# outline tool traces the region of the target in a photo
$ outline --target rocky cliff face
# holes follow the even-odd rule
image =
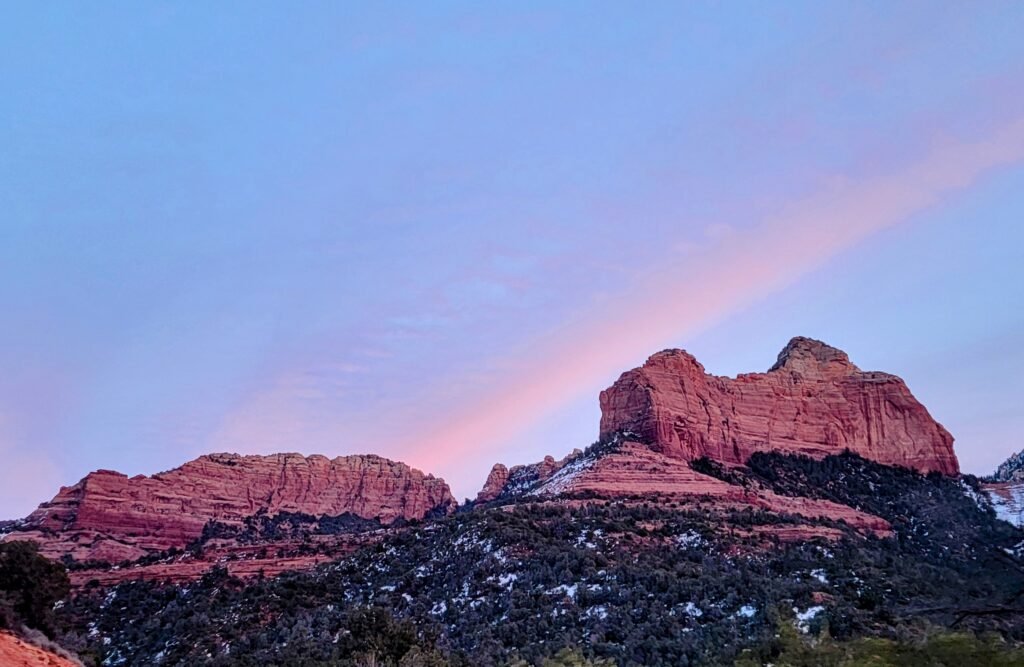
[[[201,457],[169,472],[129,478],[117,472],[102,470],[90,474],[73,486],[63,488],[52,501],[45,503],[14,528],[7,538],[39,540],[42,552],[54,558],[68,554],[77,560],[92,559],[111,561],[129,560],[173,547],[183,547],[201,535],[208,521],[239,525],[248,517],[260,513],[294,512],[318,516],[335,516],[348,513],[387,524],[399,518],[419,519],[431,513],[448,512],[457,504],[445,482],[402,464],[376,456],[307,457],[297,454],[250,456],[215,454]]]
[[[693,356],[682,350],[668,350],[652,355],[642,367],[626,372],[600,396],[602,438],[621,432],[635,433],[654,450],[670,457],[690,461],[705,457],[724,463],[742,464],[756,451],[780,451],[818,458],[848,450],[880,463],[951,475],[959,472],[951,435],[918,402],[901,379],[888,373],[860,371],[843,352],[816,340],[799,337],[789,342],[769,372],[746,374],[733,378],[709,375]]]

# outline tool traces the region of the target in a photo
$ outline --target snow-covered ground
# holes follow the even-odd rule
[[[1024,526],[1024,483],[1016,483],[994,484],[986,487],[987,495],[998,518],[1017,526]]]

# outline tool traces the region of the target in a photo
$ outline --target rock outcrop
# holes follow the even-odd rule
[[[498,463],[492,467],[483,487],[477,496],[476,502],[487,502],[493,500],[498,497],[506,486],[509,476],[509,469],[504,464]]]
[[[693,356],[682,350],[668,350],[652,355],[642,367],[626,372],[600,396],[602,437],[625,432],[634,433],[654,450],[669,457],[690,461],[705,457],[724,463],[744,464],[753,452],[779,451],[818,458],[848,450],[879,463],[953,475],[959,472],[951,435],[918,403],[901,378],[887,373],[862,371],[842,352],[819,341],[800,337],[791,340],[768,372],[739,375],[736,379],[709,375]]]
[[[546,456],[541,462],[525,465],[516,465],[510,469],[499,463],[494,465],[482,489],[478,494],[476,502],[486,502],[494,500],[504,495],[515,495],[551,478],[558,472],[571,460],[582,454],[582,450],[576,449],[561,460],[556,460],[551,456]]]
[[[131,477],[105,469],[90,474],[73,486],[62,488],[56,496],[8,531],[7,539],[32,539],[40,542],[42,553],[53,558],[69,555],[77,560],[95,559],[111,562],[135,559],[147,554],[186,545],[199,537],[208,521],[235,526],[257,513],[295,512],[316,516],[354,515],[386,524],[399,519],[420,519],[429,514],[450,512],[457,504],[445,481],[380,456],[306,457],[295,453],[260,456],[214,454],[203,456],[173,470],[149,476]]]

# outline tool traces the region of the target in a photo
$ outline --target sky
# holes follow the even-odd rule
[[[526,463],[588,445],[598,437],[598,392],[663,347],[686,347],[715,375],[766,370],[792,335],[812,336],[844,349],[861,368],[897,373],[953,436],[963,470],[981,475],[1024,446],[1024,28],[1024,4],[993,2],[606,3],[602,2],[20,3],[0,8],[0,442],[0,518],[19,517],[95,468],[149,475],[208,452],[378,453],[446,478],[458,498],[475,496],[493,462]]]

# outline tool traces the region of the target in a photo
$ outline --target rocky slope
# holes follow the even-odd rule
[[[581,450],[577,449],[561,460],[557,461],[551,456],[546,456],[542,461],[532,464],[514,466],[510,469],[499,463],[493,466],[483,487],[476,498],[477,502],[487,502],[495,499],[504,494],[515,494],[533,487],[548,480],[581,454]]]
[[[862,637],[931,635],[939,627],[999,633],[1002,652],[1024,638],[1022,531],[997,519],[963,487],[973,481],[885,466],[848,454],[821,459],[757,453],[743,469],[709,466],[703,474],[674,463],[671,474],[691,474],[707,487],[721,481],[741,493],[745,487],[792,501],[823,500],[877,517],[891,527],[889,535],[868,539],[848,522],[800,517],[741,506],[715,513],[703,499],[525,497],[506,504],[481,504],[433,521],[388,531],[382,542],[321,567],[254,582],[238,582],[222,570],[180,586],[131,581],[112,588],[81,588],[58,612],[71,631],[61,641],[81,654],[92,653],[107,664],[218,665],[358,664],[350,640],[387,622],[365,623],[363,611],[380,609],[432,639],[451,659],[408,664],[453,665],[539,665],[568,645],[616,665],[731,665],[745,648],[760,658],[740,664],[791,664],[778,658],[777,638],[788,630],[824,642]],[[918,660],[912,664],[992,665],[1017,663],[977,660],[957,650],[955,663]],[[571,475],[581,460],[572,459],[547,481],[554,485]],[[647,448],[623,456],[650,454],[652,468],[663,456]],[[597,468],[616,457],[608,452],[592,465]]]
[[[997,515],[1002,519],[1016,526],[1024,526],[1024,450],[1010,457],[998,467],[995,473],[984,482],[982,486]]]
[[[995,482],[1024,482],[1024,450],[1012,455],[1005,461],[999,465],[994,474],[990,477],[990,481]]]
[[[734,378],[711,376],[693,356],[682,350],[667,350],[651,356],[643,366],[626,372],[600,396],[602,437],[631,430],[653,449],[670,457],[690,461],[704,457],[725,463],[743,464],[753,453],[771,451],[801,454],[818,458],[848,450],[879,463],[953,475],[959,470],[951,435],[919,404],[900,377],[886,373],[861,371],[845,353],[816,340],[800,337],[791,340],[768,372],[745,374]]]
[[[429,514],[450,512],[456,504],[445,481],[380,456],[349,456],[333,458],[287,454],[244,456],[232,454],[205,455],[173,470],[151,476],[128,477],[117,472],[102,470],[90,474],[73,486],[62,488],[55,498],[9,529],[6,539],[30,539],[40,542],[42,552],[47,556],[114,562],[132,560],[167,549],[184,547],[201,536],[209,522],[240,527],[248,517],[291,512],[315,516],[351,515],[387,524],[399,519],[420,519]]]
[[[845,505],[817,498],[781,496],[766,487],[737,484],[699,472],[641,444],[627,440],[617,444],[607,452],[592,456],[575,455],[550,477],[530,489],[529,495],[540,499],[561,496],[596,496],[604,498],[639,497],[669,499],[683,497],[697,499],[717,511],[751,508],[781,514],[795,515],[814,520],[823,519],[843,522],[865,534],[887,535],[890,527],[885,520]]]
[[[67,658],[29,643],[5,631],[0,631],[0,664],[4,667],[81,667],[81,662]]]

